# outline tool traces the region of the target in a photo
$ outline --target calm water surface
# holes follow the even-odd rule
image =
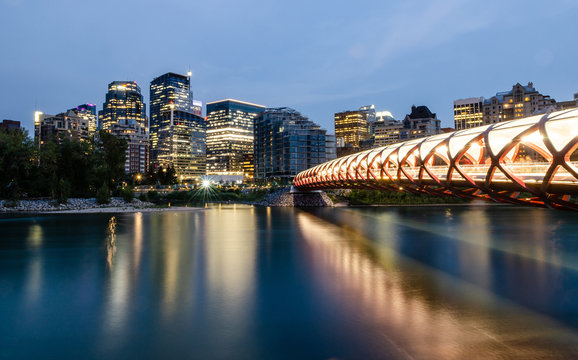
[[[333,208],[307,211],[230,205],[201,210],[124,214],[74,214],[0,218],[0,359],[181,359],[381,359],[578,358],[578,217],[575,213],[510,207],[473,207]]]

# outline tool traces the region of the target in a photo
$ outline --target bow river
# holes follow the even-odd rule
[[[578,216],[573,212],[503,206],[344,207],[307,209],[256,207],[230,204],[186,211],[84,214],[1,215],[0,224],[0,359],[449,359],[512,358],[565,359],[578,357]]]

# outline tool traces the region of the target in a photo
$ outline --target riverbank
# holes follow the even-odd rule
[[[188,211],[198,209],[202,209],[197,207],[187,207],[183,206],[175,207],[160,207],[150,202],[146,202],[136,199],[128,202],[121,198],[112,198],[109,204],[98,205],[95,198],[73,198],[68,200],[66,204],[57,204],[51,200],[23,200],[15,202],[4,201],[0,201],[0,213],[42,213],[46,212],[63,214],[78,213],[113,213],[165,211]]]

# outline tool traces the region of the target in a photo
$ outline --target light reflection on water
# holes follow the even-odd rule
[[[446,275],[395,254],[391,248],[374,246],[367,238],[346,226],[342,227],[332,226],[310,214],[300,213],[297,218],[301,231],[311,250],[311,260],[324,275],[318,282],[327,285],[332,296],[342,300],[341,306],[359,310],[360,321],[372,323],[377,331],[373,333],[375,343],[391,343],[400,351],[399,357],[420,358],[458,359],[471,358],[564,358],[578,355],[577,337],[575,332],[562,326],[556,322],[500,299],[495,299],[489,294],[476,287],[455,280]],[[488,266],[488,253],[477,248],[477,253],[463,253],[458,256],[470,258],[466,268],[480,266],[477,271],[482,274]],[[348,220],[352,223],[364,224],[364,220],[348,212]],[[478,233],[477,239],[487,241],[488,237],[480,238]]]
[[[0,240],[0,316],[4,325],[0,330],[0,358],[37,358],[51,353],[62,358],[184,358],[234,359],[356,358],[565,358],[577,356],[578,305],[577,244],[572,240],[578,229],[578,219],[557,212],[520,209],[457,208],[386,208],[297,210],[220,205],[201,210],[152,213],[69,215],[0,221],[5,237]]]

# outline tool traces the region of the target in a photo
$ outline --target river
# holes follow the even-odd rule
[[[504,206],[458,206],[323,208],[306,210],[235,205],[216,205],[206,209],[141,213],[41,215],[36,216],[2,215],[0,225],[0,359],[183,359],[389,359],[578,358],[578,216],[571,212]]]

